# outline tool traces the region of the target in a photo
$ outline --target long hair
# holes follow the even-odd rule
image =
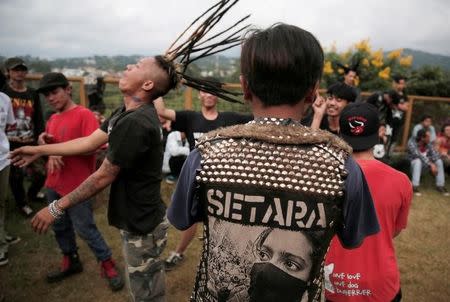
[[[223,51],[241,44],[241,32],[249,26],[242,23],[248,19],[250,15],[246,15],[227,28],[217,33],[212,33],[211,31],[225,15],[239,0],[221,0],[214,4],[193,21],[178,37],[167,50],[164,55],[157,57],[158,64],[166,71],[169,77],[168,86],[163,88],[160,94],[175,87],[180,83],[190,87],[210,93],[230,102],[241,102],[235,97],[242,94],[224,89],[222,84],[217,82],[193,77],[186,74],[187,67],[192,63],[198,60]],[[187,33],[192,30],[191,34]]]

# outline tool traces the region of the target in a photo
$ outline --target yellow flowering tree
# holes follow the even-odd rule
[[[413,59],[411,55],[407,56],[403,56],[403,49],[397,49],[387,53],[380,49],[373,50],[368,39],[363,39],[355,44],[344,52],[339,53],[334,44],[329,50],[325,50],[325,60],[322,86],[325,87],[337,81],[342,81],[344,70],[341,66],[349,67],[358,64],[358,76],[355,82],[362,91],[370,91],[387,89],[391,87],[392,77],[397,74],[408,75],[411,73],[411,67]]]

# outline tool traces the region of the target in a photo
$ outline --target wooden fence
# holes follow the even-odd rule
[[[411,127],[412,117],[413,110],[415,101],[421,101],[433,103],[434,102],[444,102],[450,104],[450,98],[446,97],[434,97],[426,96],[408,95],[408,99],[410,104],[409,109],[406,114],[402,137],[401,144],[398,149],[401,151],[405,150]],[[87,97],[84,85],[84,81],[83,77],[68,77],[68,80],[72,82],[79,82],[80,88],[80,104],[86,107],[87,103]],[[184,94],[184,109],[193,109],[193,91],[191,87],[186,87]],[[108,84],[118,85],[119,79],[112,77],[105,77],[104,82]],[[236,83],[229,83],[225,84],[225,88],[237,89],[241,89],[240,84]],[[33,80],[40,80],[42,77],[42,75],[36,74],[29,74],[26,79]],[[361,92],[361,96],[369,96],[372,92]],[[325,90],[320,90],[320,93],[325,93]],[[450,116],[450,111],[448,112],[449,116]]]

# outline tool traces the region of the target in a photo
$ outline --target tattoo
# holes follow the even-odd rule
[[[100,168],[93,174],[86,179],[83,183],[65,197],[68,199],[69,207],[86,200],[98,193],[107,186],[112,183],[117,176],[120,171],[120,167],[115,165],[111,163],[105,158]]]

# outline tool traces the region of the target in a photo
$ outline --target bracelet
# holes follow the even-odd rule
[[[64,211],[59,205],[59,200],[55,200],[47,206],[51,215],[56,219],[57,219],[64,215]]]

